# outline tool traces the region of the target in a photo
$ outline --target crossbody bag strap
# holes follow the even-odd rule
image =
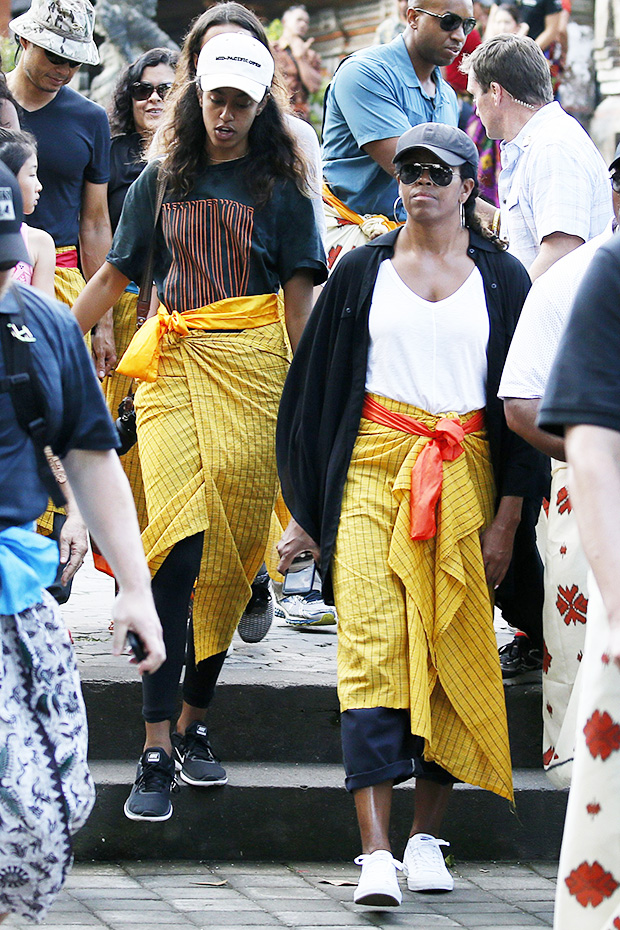
[[[146,320],[150,309],[151,295],[153,280],[153,272],[156,234],[156,230],[167,186],[167,180],[164,170],[160,167],[157,180],[155,206],[153,227],[142,278],[137,304],[136,330],[140,328]]]
[[[1,315],[0,344],[2,348],[6,373],[6,377],[0,380],[0,390],[10,394],[18,423],[32,440],[36,454],[38,475],[56,507],[63,507],[67,501],[52,469],[53,454],[50,446],[46,416],[46,406],[42,387],[35,369],[31,346],[36,340],[26,323],[22,298],[17,288],[13,286],[12,291],[18,306],[17,312]]]

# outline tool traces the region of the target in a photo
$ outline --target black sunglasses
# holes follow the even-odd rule
[[[138,81],[130,85],[130,92],[132,99],[140,101],[145,101],[149,99],[155,91],[162,101],[172,87],[172,82],[166,82],[155,85],[147,82]]]
[[[50,62],[55,65],[68,65],[71,70],[80,67],[81,63],[56,54],[51,52],[46,49],[43,49],[45,55]]]
[[[450,185],[453,179],[454,173],[453,169],[449,167],[435,164],[408,163],[401,166],[398,171],[398,177],[401,182],[406,185],[410,185],[419,180],[424,171],[428,171],[429,176],[433,184],[440,187],[446,187]]]
[[[610,177],[611,185],[612,189],[615,193],[620,194],[620,173],[615,173]]]
[[[465,36],[469,35],[476,26],[476,19],[472,18],[463,18],[452,12],[447,12],[443,14],[438,14],[419,8],[414,8],[414,11],[424,13],[428,15],[440,19],[439,25],[442,30],[449,33],[455,31],[462,26],[463,32]]]

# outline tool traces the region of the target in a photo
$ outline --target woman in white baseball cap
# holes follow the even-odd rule
[[[313,286],[326,280],[324,254],[307,191],[304,167],[271,89],[275,64],[267,44],[246,33],[229,32],[211,37],[195,59],[196,77],[175,89],[165,103],[172,108],[162,132],[163,159],[151,162],[129,190],[108,260],[73,307],[86,332],[117,299],[129,280],[141,281],[153,226],[158,175],[166,179],[166,192],[155,235],[154,281],[162,305],[134,338],[117,371],[141,379],[136,398],[139,449],[149,518],[143,539],[152,573],[154,596],[165,633],[167,659],[161,671],[143,679],[146,738],[135,781],[124,809],[130,820],[165,821],[172,813],[170,795],[175,779],[174,750],[184,781],[201,788],[227,783],[226,772],[213,755],[203,718],[234,632],[251,593],[251,584],[263,559],[278,485],[275,460],[275,422],[289,358],[278,310],[278,291],[283,288],[286,328],[294,350],[311,309]],[[183,710],[173,735],[169,732],[188,638]],[[188,608],[195,580],[192,630],[187,638]]]

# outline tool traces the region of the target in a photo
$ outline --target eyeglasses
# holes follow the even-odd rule
[[[398,172],[398,177],[401,182],[406,185],[410,185],[418,181],[424,172],[428,171],[429,177],[433,184],[440,187],[446,187],[450,185],[454,176],[454,172],[452,168],[446,166],[433,164],[408,163],[401,166]]]
[[[162,101],[172,87],[172,82],[167,82],[156,85],[147,82],[138,81],[130,85],[130,92],[132,99],[140,101],[145,101],[149,99],[155,91]]]
[[[59,66],[67,65],[71,70],[80,67],[81,63],[56,54],[51,52],[46,49],[43,49],[45,55],[52,64]]]
[[[611,185],[612,189],[615,193],[620,194],[620,173],[615,173],[610,177]]]
[[[452,32],[458,30],[461,25],[465,36],[469,35],[476,26],[476,19],[472,18],[463,18],[452,12],[447,12],[443,14],[438,14],[419,8],[414,8],[414,11],[424,13],[440,20],[439,24],[441,29],[446,32]]]

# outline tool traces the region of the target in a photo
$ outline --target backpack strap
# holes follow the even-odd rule
[[[44,394],[34,366],[31,346],[36,340],[25,321],[23,301],[17,288],[13,287],[12,293],[17,303],[17,312],[0,315],[0,345],[4,359],[6,377],[0,379],[0,391],[10,394],[18,423],[33,443],[36,454],[38,475],[54,504],[59,507],[66,505],[66,498],[55,477],[49,461],[50,451]]]

